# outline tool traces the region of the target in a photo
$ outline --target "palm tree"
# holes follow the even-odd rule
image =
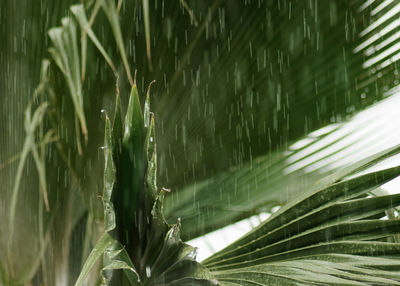
[[[387,0],[379,4],[368,1],[249,1],[237,2],[156,1],[130,2],[98,0],[79,4],[42,2],[27,9],[32,18],[22,14],[0,18],[4,26],[12,29],[4,37],[2,62],[3,116],[2,134],[15,133],[12,140],[4,141],[0,179],[4,182],[2,220],[5,233],[0,239],[0,278],[4,285],[38,284],[53,285],[77,285],[102,283],[117,285],[331,285],[397,285],[400,279],[398,257],[400,250],[397,212],[400,196],[385,193],[379,186],[399,176],[399,166],[375,170],[369,168],[397,155],[400,147],[395,145],[361,158],[357,163],[332,166],[324,161],[352,148],[358,142],[345,140],[360,129],[340,121],[385,96],[397,84],[396,53],[397,44],[396,19],[398,4]],[[283,206],[257,227],[232,244],[200,263],[195,260],[196,249],[183,242],[257,213],[269,211],[276,205]],[[323,126],[333,126],[330,130],[311,136],[313,140],[297,149],[290,144]],[[24,124],[19,124],[22,115],[14,111],[6,116],[6,109],[15,110],[26,103]],[[5,16],[17,9],[14,3],[1,3]],[[341,150],[325,151],[338,142],[347,142]],[[148,84],[154,78],[156,82],[151,90]],[[13,144],[22,140],[22,149]],[[28,101],[26,94],[35,87]]]

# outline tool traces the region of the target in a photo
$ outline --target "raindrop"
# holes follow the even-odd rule
[[[170,232],[168,238],[171,239],[173,238],[175,232],[175,228],[173,228]]]
[[[198,248],[196,247],[186,256],[190,259],[196,260],[196,259],[198,252]]]
[[[151,277],[151,271],[150,266],[146,266],[146,275],[148,278]]]
[[[217,285],[218,285],[218,280],[217,279],[213,279],[212,281],[211,279],[212,284]]]

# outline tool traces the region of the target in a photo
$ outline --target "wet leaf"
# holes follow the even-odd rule
[[[82,4],[78,4],[70,7],[70,9],[79,23],[81,30],[81,39],[82,43],[84,43],[83,51],[85,51],[82,55],[82,61],[84,66],[86,63],[86,59],[83,54],[86,54],[86,35],[88,35],[91,40],[103,56],[106,61],[109,65],[115,75],[116,73],[116,69],[112,61],[108,55],[104,48],[100,42],[97,38],[90,26],[85,13],[84,8]]]
[[[85,262],[78,278],[75,284],[75,286],[81,286],[85,285],[85,280],[88,276],[90,272],[94,267],[99,258],[103,256],[104,252],[110,247],[114,244],[114,240],[106,231],[100,238],[96,243],[96,244],[88,257]]]
[[[261,285],[306,285],[312,283],[330,283],[352,285],[364,285],[370,283],[386,285],[397,285],[396,272],[400,251],[400,244],[394,239],[399,233],[400,225],[397,219],[382,220],[385,212],[399,205],[400,198],[399,194],[367,197],[367,193],[373,191],[386,182],[400,175],[400,166],[369,173],[352,176],[318,190],[311,190],[300,195],[281,208],[263,223],[232,244],[208,258],[203,263],[219,281],[223,285],[231,283],[257,283]],[[386,263],[394,266],[384,269],[376,265],[368,268],[346,264],[351,261],[361,261],[360,256],[366,261],[373,259],[378,263]],[[360,169],[359,163],[350,168],[350,175],[356,169]],[[338,261],[330,260],[337,255]],[[386,156],[381,154],[381,159]]]
[[[64,75],[74,107],[75,113],[79,119],[81,130],[84,135],[86,140],[88,135],[87,126],[84,112],[82,88],[80,68],[80,60],[78,51],[77,40],[76,26],[71,18],[62,18],[62,26],[50,29],[48,33],[53,45],[49,50],[52,57]]]
[[[114,0],[96,0],[101,1],[103,9],[106,15],[114,35],[115,41],[118,47],[119,52],[126,71],[127,76],[132,87],[135,84],[132,77],[128,61],[127,59],[125,47],[122,34],[117,11]]]
[[[39,180],[41,184],[44,195],[47,193],[45,184],[46,180],[45,175],[43,168],[42,162],[39,160],[36,148],[36,145],[34,137],[35,132],[41,122],[46,110],[48,103],[44,102],[37,108],[33,114],[33,116],[31,115],[32,103],[29,104],[25,111],[25,126],[26,136],[21,155],[19,161],[17,171],[15,177],[10,204],[9,217],[8,228],[9,226],[9,231],[8,235],[9,243],[8,251],[10,251],[11,244],[13,239],[15,224],[16,207],[17,205],[18,197],[20,186],[22,179],[22,173],[28,156],[31,151],[34,154],[35,162],[39,176]],[[47,206],[48,208],[48,203],[46,200]],[[46,198],[46,194],[44,197]]]

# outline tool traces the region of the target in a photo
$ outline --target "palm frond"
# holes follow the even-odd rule
[[[397,285],[399,281],[397,276],[400,245],[394,238],[399,232],[399,221],[397,217],[384,220],[385,212],[400,204],[399,194],[367,197],[367,193],[399,175],[400,167],[394,167],[341,180],[326,187],[301,194],[280,209],[262,224],[235,242],[203,262],[212,272],[222,285],[231,283],[244,284],[260,283],[260,285],[310,285],[322,283],[332,283],[332,285],[364,285],[370,283],[377,285]]]

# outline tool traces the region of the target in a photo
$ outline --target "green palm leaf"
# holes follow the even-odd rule
[[[325,188],[304,193],[281,208],[262,224],[229,246],[205,260],[203,264],[209,268],[222,285],[311,285],[315,284],[344,285],[398,285],[399,281],[398,273],[399,265],[400,244],[396,242],[395,235],[399,233],[399,222],[397,218],[382,220],[386,211],[399,205],[399,195],[387,195],[366,197],[367,193],[399,175],[399,166],[342,180]]]

